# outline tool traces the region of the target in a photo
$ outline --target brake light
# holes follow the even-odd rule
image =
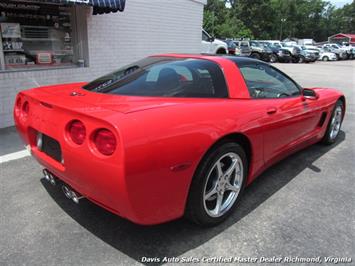
[[[70,138],[75,144],[79,145],[83,144],[84,141],[86,136],[86,129],[84,125],[81,121],[77,120],[75,120],[71,122],[68,128]]]
[[[116,138],[112,132],[110,130],[106,129],[99,129],[99,131],[98,129],[94,135],[93,140],[93,141],[98,151],[104,155],[108,156],[113,154],[115,150],[117,145]]]
[[[16,106],[19,110],[21,108],[21,104],[22,102],[20,97],[18,97],[16,101]]]
[[[21,106],[22,102],[21,97],[19,97],[16,99],[15,108],[15,115],[18,116],[19,116],[21,108]]]
[[[26,101],[25,101],[22,107],[22,117],[25,121],[28,117],[29,111],[29,103]]]

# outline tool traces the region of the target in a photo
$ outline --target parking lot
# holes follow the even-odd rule
[[[355,166],[354,162],[355,154],[355,60],[350,61],[320,62],[309,64],[274,64],[305,87],[329,87],[338,88],[344,92],[347,98],[347,114],[337,143],[332,146],[315,145],[293,155],[264,172],[247,190],[238,209],[225,223],[213,228],[200,228],[183,219],[161,225],[146,227],[133,224],[116,216],[85,200],[76,205],[65,197],[60,188],[51,186],[42,178],[41,167],[30,157],[14,160],[0,164],[0,180],[1,184],[0,203],[0,265],[114,265],[147,263],[149,258],[161,265],[163,257],[195,258],[230,257],[257,258],[260,263],[260,257],[321,257],[324,263],[324,257],[351,257],[355,265]]]

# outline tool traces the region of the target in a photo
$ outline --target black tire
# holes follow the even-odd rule
[[[204,226],[213,226],[222,222],[231,214],[238,204],[242,195],[245,185],[248,169],[248,162],[246,154],[242,147],[238,144],[233,142],[226,142],[228,143],[223,143],[209,151],[204,157],[200,163],[193,178],[190,188],[189,194],[186,207],[185,216],[194,223]],[[224,214],[218,217],[212,217],[208,212],[205,207],[207,204],[204,198],[205,196],[205,190],[209,181],[211,181],[212,172],[218,160],[231,153],[237,154],[241,160],[240,164],[244,167],[241,175],[241,180],[239,192],[236,194],[234,202],[228,205],[229,206]],[[225,203],[230,195],[224,192],[222,199],[226,196]],[[216,205],[218,195],[216,191]],[[216,187],[215,183],[211,186]]]
[[[304,56],[300,56],[298,62],[299,63],[304,63],[305,61],[305,57]]]
[[[216,54],[227,54],[226,50],[222,48],[221,48],[217,50]]]
[[[330,145],[337,141],[336,140],[338,136],[341,129],[341,125],[343,120],[344,114],[344,105],[343,101],[339,100],[336,103],[334,108],[331,114],[327,127],[327,129],[323,138],[321,142],[326,145]],[[333,119],[336,114],[336,111],[338,107],[340,107],[342,111],[341,121],[340,122],[339,129],[338,133],[334,136],[332,136],[333,123]]]
[[[250,57],[256,59],[260,60],[261,56],[259,53],[254,52],[254,53],[251,54]]]
[[[271,54],[270,57],[270,62],[272,63],[276,63],[278,61],[278,57],[274,54]]]
[[[299,63],[299,57],[292,57],[291,62],[294,63]]]
[[[322,59],[322,61],[329,61],[329,60],[328,56],[324,56]]]

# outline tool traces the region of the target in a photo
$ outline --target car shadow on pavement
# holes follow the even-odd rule
[[[65,197],[60,188],[51,186],[47,181],[41,179],[42,184],[49,194],[64,211],[78,223],[90,232],[103,241],[137,261],[141,262],[142,257],[156,257],[160,258],[169,257],[176,257],[203,244],[236,223],[255,209],[294,178],[301,172],[307,168],[320,173],[323,170],[313,165],[316,160],[345,140],[345,133],[341,131],[338,137],[338,141],[334,145],[328,146],[317,144],[311,146],[290,156],[267,170],[252,183],[246,190],[237,209],[225,222],[218,226],[211,228],[202,228],[195,225],[184,219],[181,219],[160,225],[150,226],[142,226],[134,224],[107,211],[86,200],[82,200],[78,206]]]

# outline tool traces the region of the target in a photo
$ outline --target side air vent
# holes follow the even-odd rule
[[[325,113],[324,111],[321,116],[320,120],[318,124],[319,127],[322,127],[326,119],[327,115],[326,111]]]

